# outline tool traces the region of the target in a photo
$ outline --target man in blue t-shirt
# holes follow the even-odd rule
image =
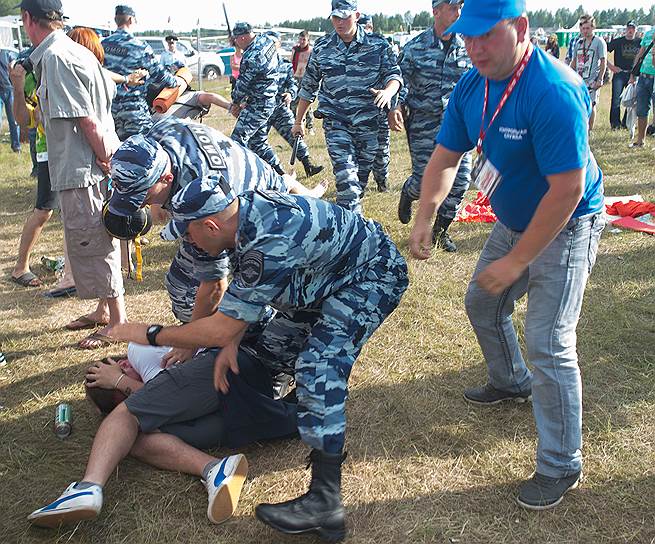
[[[543,51],[530,45],[528,19],[525,13],[525,0],[466,0],[460,19],[448,31],[462,34],[474,68],[462,77],[452,94],[437,141],[437,147],[424,173],[419,208],[410,240],[411,253],[420,260],[430,257],[431,225],[433,215],[450,190],[462,154],[477,147],[479,159],[472,178],[486,192],[499,219],[483,249],[466,296],[466,309],[488,366],[488,383],[465,391],[465,400],[478,405],[492,405],[505,401],[533,401],[538,438],[536,474],[521,486],[517,502],[525,508],[540,510],[557,506],[567,491],[577,486],[582,470],[581,441],[582,422],[581,381],[576,352],[576,329],[586,283],[595,258],[602,227],[603,188],[602,175],[588,146],[587,125],[592,106],[582,78]],[[512,318],[515,301],[528,294],[525,334],[526,351],[535,371],[530,373],[522,356]]]

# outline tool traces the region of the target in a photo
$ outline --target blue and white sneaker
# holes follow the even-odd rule
[[[27,519],[35,525],[42,527],[56,528],[63,524],[69,524],[96,517],[102,508],[103,498],[102,487],[98,485],[93,485],[85,489],[76,489],[77,482],[72,482],[58,499],[46,506],[31,513]]]
[[[248,472],[248,465],[246,457],[242,454],[237,454],[225,458],[209,471],[207,481],[203,481],[208,493],[208,505],[207,514],[210,521],[216,524],[222,523],[231,517],[236,509],[242,488]]]

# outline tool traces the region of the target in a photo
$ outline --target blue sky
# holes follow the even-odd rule
[[[114,7],[117,3],[126,3],[135,9],[141,30],[156,29],[170,26],[177,31],[183,31],[194,27],[199,17],[204,27],[215,27],[223,24],[222,3],[203,0],[124,0],[62,0],[65,12],[73,22],[80,24],[108,25],[112,26]],[[331,4],[326,0],[305,1],[301,0],[227,0],[226,4],[231,21],[246,20],[254,24],[259,24],[269,21],[273,23],[286,19],[310,18],[329,14]],[[406,11],[417,12],[431,9],[431,0],[405,0],[401,2],[394,0],[359,0],[359,11],[392,14]],[[573,10],[580,3],[589,10],[617,7],[616,0],[567,0],[527,0],[529,10],[546,9],[556,9],[563,6]],[[652,3],[641,0],[623,0],[619,7],[631,9],[641,7],[648,9]],[[172,21],[171,25],[166,24],[170,16]]]

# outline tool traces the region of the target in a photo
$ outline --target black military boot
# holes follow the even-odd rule
[[[452,220],[442,217],[438,215],[432,230],[432,243],[447,252],[457,252],[457,246],[450,237],[447,232]]]
[[[256,507],[255,512],[257,518],[264,523],[281,532],[288,534],[315,533],[328,542],[338,542],[344,539],[346,534],[345,513],[341,500],[340,490],[341,486],[341,465],[346,456],[345,454],[329,454],[315,449],[310,452],[309,463],[312,467],[312,477],[309,489],[307,493],[295,499],[277,504],[261,504]]]
[[[305,170],[307,178],[313,176],[321,172],[324,167],[319,165],[314,165],[311,161],[309,156],[301,160]]]
[[[279,164],[274,166],[273,167],[274,171],[280,175],[285,175],[285,172],[283,168]]]
[[[398,208],[398,218],[402,224],[407,224],[410,222],[412,213],[412,200],[402,190],[401,193]]]
[[[380,180],[376,180],[378,193],[379,192],[383,193],[388,191],[388,184],[386,179],[382,179]]]

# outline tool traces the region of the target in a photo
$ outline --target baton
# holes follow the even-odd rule
[[[290,165],[294,165],[295,163],[298,149],[301,138],[302,138],[300,134],[298,134],[295,138],[294,143],[292,148],[292,152],[290,160]]]

